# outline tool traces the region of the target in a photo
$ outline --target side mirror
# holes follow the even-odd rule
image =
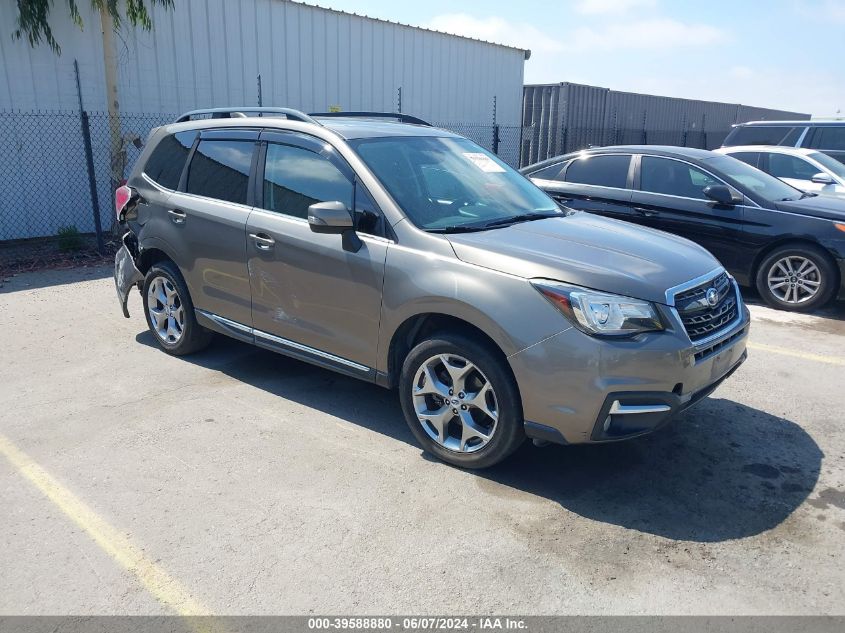
[[[346,231],[354,228],[353,218],[346,205],[338,201],[314,203],[308,207],[308,221],[310,229],[315,233],[330,234],[341,234]]]
[[[721,205],[732,206],[742,203],[743,199],[741,195],[728,187],[724,185],[708,185],[703,190],[703,195]]]
[[[826,173],[821,172],[816,174],[811,178],[811,182],[818,184],[826,185],[835,184],[833,179],[830,175]]]
[[[352,252],[357,252],[362,247],[363,243],[355,232],[355,223],[352,215],[344,203],[337,201],[330,201],[311,204],[308,209],[308,223],[312,232],[323,234],[342,234],[342,249]]]

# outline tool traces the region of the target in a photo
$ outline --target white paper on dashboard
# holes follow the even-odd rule
[[[505,172],[505,169],[484,153],[475,153],[471,152],[462,154],[477,167],[481,170],[488,173],[498,173]]]

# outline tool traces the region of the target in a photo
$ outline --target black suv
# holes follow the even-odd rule
[[[644,146],[623,146],[592,149],[560,156],[523,168],[522,172],[564,206],[664,230],[687,238],[709,249],[742,285],[756,285],[764,300],[775,308],[808,312],[824,304],[834,296],[845,297],[845,200],[804,193],[771,176],[736,159],[705,150],[676,147]]]
[[[724,141],[723,148],[743,145],[770,145],[808,148],[817,150],[845,163],[845,121],[756,121],[735,125]]]

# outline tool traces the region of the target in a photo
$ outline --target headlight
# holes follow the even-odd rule
[[[654,304],[646,301],[618,295],[601,292],[548,280],[532,280],[532,285],[541,293],[577,327],[587,334],[613,336],[630,336],[642,332],[663,330],[664,326]]]

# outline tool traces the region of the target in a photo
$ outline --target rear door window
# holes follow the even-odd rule
[[[254,141],[244,140],[231,140],[203,139],[199,143],[190,164],[187,180],[186,192],[233,203],[246,204],[248,184],[253,152],[256,145]]]
[[[631,157],[630,155],[595,155],[576,159],[571,162],[565,171],[565,182],[616,188],[627,188],[628,173]]]
[[[754,167],[759,167],[760,152],[733,152],[727,155],[732,157],[748,164]]]
[[[191,148],[196,137],[196,131],[186,131],[165,136],[153,150],[144,167],[144,173],[151,179],[162,187],[173,190],[177,189],[180,181],[181,175]]]
[[[645,192],[706,200],[703,190],[706,186],[721,184],[718,180],[698,168],[683,162],[666,158],[643,156],[641,163],[640,189]]]
[[[529,178],[534,178],[548,180],[554,180],[558,179],[560,173],[565,164],[566,163],[555,163],[555,164],[547,166],[529,174]]]

